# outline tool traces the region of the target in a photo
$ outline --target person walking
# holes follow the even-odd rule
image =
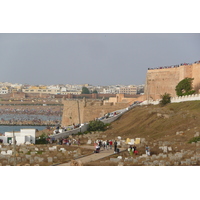
[[[115,139],[114,146],[114,153],[118,152],[117,151],[117,141]]]
[[[112,140],[109,141],[110,149],[112,149]]]
[[[106,148],[108,151],[109,147],[109,140],[107,140],[106,144]]]
[[[145,152],[146,150],[146,155],[150,156],[150,150],[149,146],[146,145]]]

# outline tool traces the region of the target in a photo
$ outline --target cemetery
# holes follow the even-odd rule
[[[42,145],[32,145],[34,144],[27,145],[21,144],[23,145],[17,145],[16,147],[16,151],[14,154],[13,145],[0,144],[0,166],[11,166],[15,165],[18,166],[49,166],[58,164],[63,162],[67,162],[71,160],[81,156],[90,154],[92,150],[83,148],[76,146],[68,146],[52,144]]]

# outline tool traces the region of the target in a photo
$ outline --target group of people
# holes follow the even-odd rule
[[[137,155],[138,153],[138,152],[135,145],[130,145],[130,147],[128,149],[130,155],[132,156],[133,154]]]
[[[114,153],[120,152],[119,151],[117,147],[117,142],[115,139],[114,144],[112,140],[107,140],[103,141],[101,140],[97,140],[94,144],[96,154],[97,153],[99,153],[101,148],[105,149],[103,150],[108,150],[113,148],[114,145]]]
[[[155,68],[148,68],[148,70],[159,69],[173,68],[176,68],[180,66],[187,65],[191,65],[194,63],[182,63],[178,65],[167,66]],[[200,61],[195,61],[194,64],[199,63],[200,63]]]
[[[54,137],[48,137],[46,140],[48,141],[46,142],[50,144],[55,143],[59,145],[69,145],[67,146],[74,145],[75,144],[79,146],[80,144],[80,139],[76,140],[77,139],[64,138],[60,138],[56,140]]]
[[[132,156],[133,154],[137,155],[138,153],[138,151],[135,145],[130,145],[128,149],[130,155]],[[150,147],[146,145],[145,150],[146,155],[149,156],[150,156]]]

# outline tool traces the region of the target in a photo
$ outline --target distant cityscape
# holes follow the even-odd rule
[[[90,93],[96,92],[100,94],[128,94],[132,95],[139,94],[143,94],[144,92],[144,84],[142,85],[119,85],[99,86],[94,86],[90,84],[86,84],[74,85],[70,84],[46,85],[35,85],[21,84],[15,83],[15,84],[7,82],[0,82],[0,93],[1,95],[6,94],[20,92],[24,93],[51,94],[57,95],[58,94],[64,95],[71,94],[78,95],[82,93],[82,89],[83,87],[87,87]]]

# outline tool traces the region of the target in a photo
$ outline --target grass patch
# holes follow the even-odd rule
[[[195,142],[195,143],[199,141],[200,141],[200,136],[196,137],[195,137],[191,139],[190,139],[188,143],[190,143]]]

